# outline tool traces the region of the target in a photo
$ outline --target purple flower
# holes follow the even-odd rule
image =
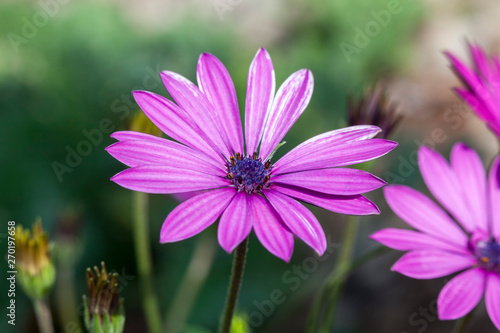
[[[450,215],[427,196],[407,186],[397,185],[385,187],[384,192],[387,202],[394,212],[407,223],[418,231],[395,229],[385,229],[373,234],[371,238],[391,248],[408,252],[393,265],[392,270],[416,279],[429,279],[441,277],[464,270],[445,285],[438,297],[438,317],[443,320],[457,319],[469,313],[478,303],[484,293],[488,312],[494,324],[500,330],[500,183],[497,177],[500,167],[500,156],[496,158],[491,167],[488,178],[478,154],[462,143],[458,143],[452,148],[450,165],[441,155],[427,147],[421,147],[418,155],[420,171],[429,190]]]
[[[171,140],[131,131],[115,132],[111,136],[119,141],[106,149],[110,154],[130,168],[114,176],[111,180],[124,187],[135,191],[166,194],[203,191],[179,205],[168,215],[162,227],[160,238],[161,243],[179,241],[196,235],[219,219],[218,238],[220,244],[228,253],[234,249],[254,230],[261,243],[273,254],[287,262],[291,258],[295,234],[321,255],[326,250],[326,237],[316,217],[299,200],[339,213],[361,215],[380,213],[378,207],[361,195],[385,185],[384,181],[364,171],[343,167],[377,158],[392,150],[397,143],[381,139],[371,139],[381,130],[375,126],[357,126],[329,132],[317,136],[301,144],[274,163],[270,158],[285,135],[305,109],[312,95],[313,77],[309,70],[303,69],[292,74],[275,93],[275,80],[273,64],[267,50],[259,49],[249,69],[245,114],[245,142],[243,134],[236,94],[232,80],[223,64],[214,55],[202,54],[199,59],[197,71],[198,86],[176,73],[165,71],[160,74],[166,88],[176,103],[150,92],[134,91],[134,97],[144,112]]]
[[[489,60],[480,46],[471,44],[469,47],[474,64],[474,68],[469,68],[459,61],[455,56],[450,53],[446,53],[451,62],[452,68],[461,81],[465,84],[465,88],[454,88],[457,93],[476,113],[490,128],[500,139],[500,56],[494,56]]]

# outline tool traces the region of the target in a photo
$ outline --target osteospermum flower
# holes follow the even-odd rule
[[[464,84],[466,88],[454,88],[457,93],[476,113],[490,128],[500,138],[500,59],[499,55],[488,58],[480,46],[471,44],[469,47],[474,66],[469,68],[461,62],[451,53],[447,53],[454,71]]]
[[[382,180],[364,171],[342,167],[373,159],[385,154],[395,147],[396,143],[380,139],[371,139],[381,130],[374,126],[358,126],[324,133],[303,143],[274,163],[272,159],[273,153],[285,135],[305,109],[312,95],[313,77],[309,70],[303,69],[292,74],[275,93],[275,80],[273,64],[269,55],[264,49],[259,49],[249,69],[245,113],[245,141],[243,133],[234,85],[224,65],[214,55],[202,54],[199,59],[197,71],[198,87],[180,75],[166,70],[160,74],[164,84],[176,104],[161,96],[145,91],[134,91],[134,97],[144,112],[171,140],[129,131],[112,133],[112,137],[121,141],[107,148],[108,152],[130,168],[114,176],[112,180],[123,187],[141,192],[170,194],[198,191],[202,192],[178,205],[167,217],[162,227],[160,238],[161,243],[179,241],[197,234],[215,222],[219,217],[218,238],[220,244],[228,253],[234,249],[254,230],[261,243],[273,254],[287,261],[291,258],[295,234],[320,254],[327,248],[325,235],[317,219],[299,200],[339,213],[363,215],[379,213],[378,207],[361,195],[386,184]]]
[[[391,269],[407,276],[418,279],[429,279],[441,277],[465,270],[449,281],[440,292],[438,299],[438,317],[443,320],[457,319],[469,313],[479,302],[484,294],[488,313],[496,327],[500,329],[500,182],[498,175],[500,171],[500,156],[496,158],[491,167],[488,178],[477,152],[458,142],[452,149],[450,164],[438,153],[426,147],[421,147],[419,151],[419,167],[425,182],[430,191],[443,207],[447,209],[451,216],[424,194],[403,185],[386,186],[384,191],[387,202],[394,212],[407,223],[418,231],[395,229],[385,229],[373,234],[372,238],[391,248],[407,252]]]

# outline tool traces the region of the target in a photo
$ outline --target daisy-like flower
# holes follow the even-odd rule
[[[141,108],[157,127],[173,140],[169,140],[132,131],[115,132],[111,136],[119,141],[106,149],[110,154],[130,168],[114,176],[112,180],[123,187],[137,191],[168,194],[198,191],[202,192],[178,205],[167,217],[161,229],[160,239],[162,243],[180,241],[198,234],[220,218],[218,229],[219,244],[230,253],[254,230],[261,243],[273,254],[286,261],[291,258],[295,234],[321,255],[326,250],[326,237],[316,217],[299,200],[339,213],[362,215],[379,213],[378,207],[361,195],[385,185],[384,181],[364,171],[343,167],[374,159],[387,153],[395,147],[396,143],[381,139],[371,139],[381,130],[374,126],[357,126],[329,132],[317,136],[301,144],[274,163],[271,157],[284,136],[304,111],[312,95],[313,77],[309,70],[303,69],[292,74],[275,93],[275,78],[273,65],[269,54],[263,49],[259,49],[249,69],[245,111],[245,141],[243,134],[235,88],[227,70],[215,56],[208,54],[200,55],[197,71],[198,86],[175,72],[165,71],[160,74],[164,84],[176,104],[161,96],[145,91],[134,91],[134,97]]]
[[[389,205],[398,216],[418,231],[386,228],[374,234],[370,237],[391,248],[407,252],[393,265],[392,270],[416,279],[428,279],[437,278],[465,270],[449,281],[440,292],[438,299],[438,315],[441,320],[450,320],[459,318],[469,313],[479,302],[484,294],[488,313],[496,327],[500,329],[500,183],[498,176],[500,169],[500,156],[495,159],[487,176],[481,161],[476,152],[462,143],[458,143],[452,148],[450,165],[441,155],[427,147],[421,147],[418,155],[420,171],[429,190],[450,215],[427,196],[409,187],[400,185],[388,186],[384,188],[384,194]]]
[[[456,93],[464,100],[489,127],[500,139],[500,59],[499,55],[488,58],[479,45],[470,44],[469,49],[474,65],[471,69],[461,62],[451,53],[446,53],[451,62],[452,68],[458,77],[464,84],[466,88],[455,88]]]

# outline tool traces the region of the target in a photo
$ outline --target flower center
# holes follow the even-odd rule
[[[478,259],[480,266],[488,270],[500,271],[500,244],[493,239],[486,241],[482,240],[476,243],[475,254]]]
[[[272,167],[270,159],[263,164],[261,157],[257,157],[257,153],[255,153],[251,156],[245,157],[239,153],[236,153],[235,156],[231,156],[229,161],[227,163],[227,177],[239,192],[243,190],[250,194],[256,192],[260,192],[264,188],[269,186],[269,181]]]

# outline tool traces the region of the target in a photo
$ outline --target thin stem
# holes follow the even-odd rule
[[[185,323],[188,318],[194,303],[200,290],[204,283],[212,266],[215,255],[216,245],[212,238],[212,234],[204,233],[201,238],[197,243],[192,255],[191,259],[184,277],[174,299],[166,316],[165,328],[165,332],[174,333],[179,333],[184,329]]]
[[[74,263],[65,262],[64,264],[60,264],[58,268],[58,272],[57,287],[55,288],[57,309],[60,324],[63,329],[68,325],[75,327],[75,331],[83,331],[80,325],[80,318],[78,317],[77,310],[78,306],[75,297],[75,289],[74,282],[75,278],[74,273]]]
[[[232,271],[225,308],[222,319],[222,324],[221,333],[229,333],[230,331],[232,320],[235,310],[236,306],[243,275],[246,257],[248,246],[248,237],[237,247],[234,257]]]
[[[321,325],[320,332],[325,333],[329,332],[329,330],[334,321],[334,318],[341,292],[346,280],[348,271],[351,265],[355,244],[355,240],[358,227],[358,216],[348,216],[343,236],[343,241],[336,267],[328,280],[328,288],[330,296],[325,309],[323,324]]]
[[[51,311],[46,299],[46,298],[33,300],[33,304],[38,325],[39,329],[41,333],[54,333],[54,329],[52,319]]]
[[[306,332],[310,333],[314,333],[323,304],[326,301],[327,297],[331,292],[332,285],[336,284],[338,279],[344,279],[357,269],[361,267],[366,263],[384,254],[388,253],[392,250],[384,246],[380,246],[356,259],[352,263],[349,268],[343,271],[335,271],[325,282],[322,286],[313,303],[312,309],[310,312]]]
[[[148,199],[147,194],[140,192],[134,192],[134,203],[133,207],[134,213],[134,237],[136,258],[142,293],[144,311],[149,332],[154,333],[161,333],[161,320],[159,306],[157,298],[154,292],[152,274],[152,262],[150,249],[148,239],[149,232],[148,225]]]
[[[466,333],[472,321],[475,311],[475,309],[474,309],[471,311],[465,316],[461,318],[457,321],[455,326],[452,331],[454,333]]]

